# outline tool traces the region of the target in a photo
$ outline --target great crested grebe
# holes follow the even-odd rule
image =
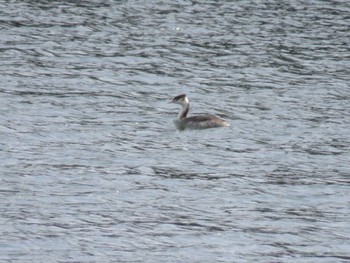
[[[189,111],[189,101],[186,95],[187,94],[182,94],[173,98],[171,102],[174,103],[179,104],[183,107],[182,108],[177,116],[175,123],[179,129],[183,129],[187,128],[194,129],[201,129],[219,127],[226,127],[230,125],[222,119],[214,115],[206,114],[208,115],[200,115],[196,116],[186,117]]]

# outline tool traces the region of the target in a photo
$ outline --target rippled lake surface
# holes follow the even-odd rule
[[[350,6],[348,1],[245,1],[0,1],[0,225],[0,262],[350,262]],[[212,113],[224,118],[232,125],[228,128],[178,131],[173,123],[180,105],[168,104],[171,97],[186,92],[192,102],[190,114]]]

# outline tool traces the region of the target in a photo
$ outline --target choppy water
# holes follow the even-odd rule
[[[0,262],[350,262],[350,84],[350,6],[348,1],[246,1],[70,1],[0,1],[0,225]],[[192,102],[191,113],[209,112],[217,114],[232,123],[230,128],[180,132],[176,130],[172,122],[180,108],[167,102],[174,96],[184,92],[188,94]]]

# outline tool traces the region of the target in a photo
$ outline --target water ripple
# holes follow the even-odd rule
[[[0,81],[0,156],[1,160],[0,215],[1,228],[0,261],[11,262],[85,261],[152,262],[156,261],[185,262],[213,261],[226,262],[295,262],[295,258],[308,262],[333,262],[350,260],[348,241],[349,225],[349,126],[350,122],[349,89],[349,7],[346,1],[315,1],[304,3],[297,1],[209,1],[191,2],[182,0],[177,2],[157,1],[150,2],[80,1],[67,2],[47,1],[3,1],[0,5]],[[172,122],[179,110],[178,105],[167,104],[172,97],[186,92],[192,101],[190,114],[215,113],[231,122],[230,128],[198,131],[177,131]]]

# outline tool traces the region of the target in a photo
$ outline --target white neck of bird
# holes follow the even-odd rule
[[[186,96],[183,102],[181,102],[181,104],[182,108],[179,113],[177,117],[178,120],[182,120],[185,119],[189,111],[189,101]]]

